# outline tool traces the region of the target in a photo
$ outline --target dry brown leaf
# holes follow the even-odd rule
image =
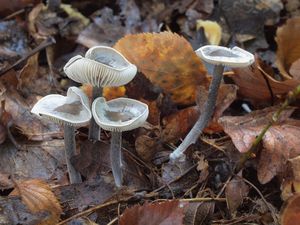
[[[287,160],[288,160],[297,156],[300,154],[300,120],[287,119],[293,111],[293,109],[289,109],[282,112],[281,117],[279,122],[271,127],[266,133],[262,139],[263,149],[260,155],[257,172],[259,181],[263,184],[269,182],[275,175],[280,174],[285,171]],[[219,122],[223,125],[224,130],[231,138],[234,144],[239,151],[243,153],[248,151],[256,137],[268,123],[276,108],[265,108],[267,109],[255,111],[244,116],[240,116],[232,117],[228,116],[220,118]]]
[[[30,179],[32,180],[17,181],[15,189],[9,194],[12,196],[20,196],[24,204],[34,213],[45,211],[49,213],[46,219],[41,222],[40,225],[51,225],[56,223],[59,221],[62,210],[59,202],[51,190],[48,184],[41,180],[37,179]]]
[[[208,88],[208,80],[206,76],[206,70],[202,62],[196,55],[188,41],[176,34],[169,32],[163,32],[161,33],[147,33],[131,35],[128,35],[118,41],[114,47],[118,50],[132,63],[136,65],[141,72],[154,84],[162,88],[164,92],[170,95],[173,101],[179,104],[186,105],[194,103],[195,99],[196,89],[198,85],[202,85]]]
[[[237,68],[233,70],[235,74],[231,77],[239,88],[238,93],[244,97],[255,102],[259,102],[263,103],[272,99],[272,95],[269,89],[268,84],[269,84],[271,89],[274,96],[278,95],[282,95],[287,93],[292,90],[298,85],[300,84],[300,80],[298,81],[293,79],[289,79],[284,81],[277,81],[267,72],[271,70],[265,65],[262,62],[257,56],[254,66],[242,68]]]
[[[287,78],[291,77],[290,76],[288,72],[292,64],[293,63],[300,58],[300,39],[299,41],[300,33],[300,17],[294,17],[296,18],[291,18],[287,20],[286,24],[278,28],[276,34],[277,50],[277,54],[276,52],[277,58],[276,63],[280,72]]]
[[[249,189],[248,185],[244,182],[242,178],[238,177],[236,177],[229,181],[229,182],[226,187],[225,192],[227,205],[229,210],[232,215],[242,203],[244,198],[248,195]]]
[[[300,194],[296,194],[296,195],[290,198],[287,202],[281,214],[281,225],[298,225],[300,220]]]
[[[131,208],[126,209],[120,219],[120,225],[170,225],[168,224],[177,225],[183,225],[184,210],[189,204],[185,202],[182,203],[177,200],[173,200],[171,201],[162,202],[158,202],[151,204],[152,203],[147,203],[141,206],[140,205],[136,205]]]

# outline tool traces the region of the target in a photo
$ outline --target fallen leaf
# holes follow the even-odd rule
[[[184,225],[204,225],[211,224],[211,222],[215,207],[215,203],[213,202],[190,202],[185,212],[184,223]]]
[[[48,184],[41,180],[35,179],[29,179],[31,180],[16,181],[16,185],[14,190],[9,194],[12,196],[20,196],[24,204],[26,204],[29,209],[34,213],[46,211],[50,213],[50,216],[38,224],[45,225],[51,225],[58,222],[60,218],[60,214],[63,213],[59,202],[51,190]]]
[[[170,225],[168,224],[177,225],[183,225],[184,210],[189,204],[185,202],[181,202],[177,200],[173,200],[171,201],[160,202],[152,203],[146,203],[142,206],[136,205],[130,208],[126,209],[120,219],[120,225]]]
[[[267,66],[256,56],[255,64],[250,67],[241,68],[237,68],[233,69],[235,74],[231,77],[239,88],[237,93],[245,98],[250,100],[254,103],[264,103],[267,101],[273,100],[277,95],[282,95],[286,94],[300,84],[300,81],[292,79],[288,79],[283,81],[278,81],[273,78],[268,72],[272,69]]]
[[[294,17],[296,18],[291,18],[287,20],[285,24],[277,29],[276,36],[277,48],[276,57],[277,55],[276,63],[280,72],[281,72],[284,77],[288,78],[292,77],[291,76],[288,72],[291,66],[294,62],[300,58],[300,44],[299,40],[300,32],[300,17]]]
[[[259,159],[257,172],[259,181],[263,184],[268,182],[276,175],[283,173],[286,167],[286,164],[288,160],[297,156],[300,154],[300,141],[299,137],[300,133],[300,120],[287,119],[293,111],[293,109],[287,109],[281,113],[280,121],[272,126],[270,128],[263,137],[262,142],[263,147]],[[243,153],[248,151],[256,137],[269,122],[273,114],[276,110],[276,108],[266,108],[263,110],[254,111],[244,116],[240,116],[230,117],[231,116],[222,117],[218,120],[223,127],[225,132],[230,136],[236,148]]]
[[[178,112],[166,117],[163,119],[162,134],[162,138],[163,142],[172,142],[177,141],[181,138],[182,138],[186,135],[197,120],[200,114],[200,111],[198,106],[193,106],[186,108],[179,111]]]
[[[165,93],[169,94],[175,103],[183,105],[188,105],[195,102],[196,89],[198,85],[202,85],[208,87],[208,80],[206,76],[206,71],[204,66],[193,50],[190,44],[182,37],[176,34],[169,32],[163,32],[161,33],[147,33],[132,35],[128,35],[118,41],[114,47],[122,53],[131,63],[135,64],[140,71],[154,84],[163,89]]]
[[[248,185],[244,182],[242,178],[238,177],[234,177],[234,178],[230,180],[226,186],[225,191],[227,205],[229,210],[232,215],[242,203],[245,197],[248,195],[249,189]]]
[[[197,30],[201,28],[202,26],[204,29],[205,35],[207,39],[211,45],[219,45],[219,44],[221,40],[222,33],[222,29],[220,25],[216,22],[208,20],[197,20],[196,22]]]
[[[298,225],[300,220],[300,194],[296,194],[296,195],[292,197],[288,200],[281,213],[281,217],[280,220],[282,225]]]

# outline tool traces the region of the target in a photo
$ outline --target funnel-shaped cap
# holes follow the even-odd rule
[[[233,47],[232,49],[224,47],[212,45],[207,45],[202,47],[195,51],[198,56],[203,60],[209,63],[216,65],[222,65],[232,67],[245,67],[251,65],[254,61],[254,55],[249,52],[238,47]]]
[[[135,76],[137,72],[137,67],[129,62],[121,53],[114,49],[109,47],[103,46],[95,46],[87,51],[85,57],[77,55],[70,59],[68,63],[64,67],[64,71],[70,79],[80,83],[88,83],[94,86],[100,87],[111,86],[121,86],[126,84],[130,82]]]
[[[79,88],[75,87],[70,87],[67,92],[67,96],[57,95],[59,94],[54,94],[48,95],[40,99],[34,106],[31,111],[33,113],[37,115],[42,118],[47,118],[51,120],[60,124],[66,124],[71,126],[78,127],[86,125],[90,120],[92,116],[89,106],[89,101],[87,97]]]
[[[133,99],[125,98],[119,98],[111,100],[106,102],[105,98],[101,97],[95,99],[92,105],[92,110],[93,116],[96,122],[99,126],[105,130],[121,132],[135,129],[141,126],[146,120],[148,116],[149,112],[148,105],[139,101]]]

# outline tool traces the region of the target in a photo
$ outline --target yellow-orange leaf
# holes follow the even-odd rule
[[[43,221],[38,225],[50,225],[55,224],[59,221],[60,215],[62,211],[61,207],[57,199],[51,190],[48,184],[41,180],[37,179],[29,179],[31,180],[20,181],[16,182],[16,188],[12,191],[10,195],[15,196],[20,196],[23,202],[33,213],[47,211],[45,212],[49,212],[49,216]]]
[[[288,72],[293,62],[300,58],[300,38],[299,40],[300,34],[300,17],[295,17],[295,18],[288,19],[286,24],[281,27],[277,29],[276,38],[277,43],[278,47],[277,52],[277,59],[276,61],[278,68],[282,74],[286,77],[290,77],[290,74]]]
[[[208,86],[208,80],[206,76],[206,70],[202,62],[196,55],[188,41],[182,37],[171,32],[164,32],[160,33],[145,33],[132,35],[128,35],[118,41],[114,47],[124,55],[131,63],[135,64],[140,71],[154,84],[159,86],[163,89],[165,93],[169,94],[174,102],[184,105],[187,105],[195,102],[196,87],[199,85]]]

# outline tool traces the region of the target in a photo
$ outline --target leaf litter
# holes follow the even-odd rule
[[[256,224],[294,224],[300,218],[299,201],[300,186],[299,169],[299,101],[294,95],[291,106],[280,111],[280,106],[299,84],[300,71],[299,30],[299,5],[297,1],[277,1],[256,0],[251,4],[241,1],[175,1],[171,2],[123,0],[111,3],[107,1],[74,1],[51,8],[39,1],[4,1],[0,8],[0,74],[0,100],[1,104],[0,119],[0,222],[4,224],[73,224],[110,224],[118,219],[120,224],[243,224],[249,222]],[[139,72],[133,81],[122,87],[105,88],[103,94],[108,99],[125,96],[139,100],[147,104],[150,110],[149,119],[141,128],[123,134],[123,159],[124,185],[120,190],[115,187],[111,169],[109,151],[110,133],[102,130],[100,143],[88,140],[88,125],[76,131],[76,154],[70,161],[83,177],[83,184],[69,184],[64,155],[63,132],[57,125],[40,120],[29,112],[38,99],[50,93],[64,94],[69,86],[81,86],[66,78],[62,68],[71,56],[85,53],[87,48],[97,45],[112,46],[121,52],[129,61],[137,66]],[[256,55],[255,63],[249,67],[224,71],[225,77],[218,94],[218,99],[213,117],[197,142],[188,149],[185,162],[174,164],[169,162],[169,155],[181,142],[203,110],[211,80],[212,68],[198,58],[194,50],[213,40],[215,44],[227,46],[240,46]],[[268,125],[279,109],[280,113],[279,120],[273,122],[240,171],[236,170],[241,160],[251,148],[264,128]],[[91,99],[93,89],[84,83],[81,87]],[[210,33],[211,29],[207,24],[218,26],[217,37]],[[42,46],[49,36],[57,42]]]

